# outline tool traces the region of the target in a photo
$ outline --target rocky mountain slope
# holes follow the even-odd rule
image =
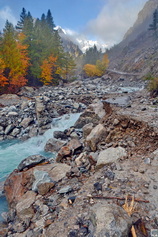
[[[72,57],[77,57],[83,54],[81,50],[77,44],[76,44],[66,35],[61,27],[56,28],[58,29],[58,32],[61,38],[63,46],[65,50],[65,51],[71,53],[69,54],[74,56]]]
[[[149,0],[145,5],[138,15],[137,21],[135,23],[127,32],[124,37],[123,41],[119,44],[115,46],[108,52],[110,60],[110,68],[116,68],[123,71],[141,72],[142,76],[150,72],[156,75],[158,74],[157,60],[158,40],[154,37],[152,32],[148,30],[149,26],[152,22],[152,18],[154,10],[158,7],[158,0]]]

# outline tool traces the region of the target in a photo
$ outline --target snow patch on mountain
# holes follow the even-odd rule
[[[97,49],[99,50],[101,49],[104,53],[108,47],[108,45],[102,42],[95,40],[89,40],[84,36],[86,35],[80,34],[78,33],[69,29],[63,29],[62,27],[58,26],[57,25],[56,30],[58,30],[59,34],[60,34],[61,38],[66,38],[70,40],[75,44],[77,44],[82,51],[83,53],[88,49],[93,46],[96,45]]]

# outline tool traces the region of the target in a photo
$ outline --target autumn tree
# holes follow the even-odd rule
[[[57,67],[56,63],[57,59],[57,57],[55,57],[52,55],[50,56],[49,57],[49,58],[44,60],[41,66],[41,79],[40,79],[43,84],[46,85],[52,85],[54,81],[53,81],[55,73],[56,73]]]
[[[7,21],[5,26],[1,43],[1,47],[0,54],[2,61],[3,62],[5,66],[3,70],[3,76],[8,79],[7,80],[8,86],[8,90],[12,90],[11,89],[15,90],[25,85],[26,85],[27,81],[25,77],[27,72],[27,70],[29,63],[29,59],[27,55],[27,46],[22,44],[23,40],[24,40],[25,36],[20,34],[17,35],[17,34],[12,24]]]
[[[100,76],[104,75],[105,71],[108,66],[109,62],[108,55],[106,54],[104,54],[102,58],[102,60],[97,60],[95,65],[89,64],[84,65],[83,69],[87,76],[92,77],[96,76]]]

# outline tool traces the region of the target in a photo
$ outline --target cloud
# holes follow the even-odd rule
[[[66,28],[64,29],[62,29],[65,35],[65,37],[66,37],[79,46],[79,47],[84,53],[89,47],[93,47],[95,44],[98,49],[102,49],[103,53],[107,47],[107,45],[101,41],[91,40],[90,40],[84,35],[76,32],[70,29]]]
[[[103,40],[105,42],[110,46],[121,41],[124,35],[128,29],[132,26],[135,21],[137,17],[138,12],[141,10],[144,4],[147,0],[107,0],[103,8],[99,14],[96,19],[94,19],[89,22],[88,23],[86,27],[85,32],[90,35],[94,35],[97,39]]]
[[[4,27],[6,20],[7,20],[13,24],[14,25],[16,25],[17,21],[12,12],[12,11],[9,6],[5,6],[4,8],[0,9],[0,29],[1,31]]]

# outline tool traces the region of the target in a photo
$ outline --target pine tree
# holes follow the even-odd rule
[[[21,31],[23,29],[24,23],[25,20],[27,16],[26,9],[24,8],[22,8],[22,13],[20,15],[20,19],[17,24],[16,29]]]
[[[50,8],[47,13],[46,20],[47,23],[51,30],[53,31],[55,27],[54,21],[52,15],[51,10],[50,12]]]
[[[158,35],[158,31],[157,33],[158,27],[158,9],[155,9],[154,13],[153,14],[153,19],[152,24],[149,25],[149,30],[155,31],[154,32],[154,34],[157,38]]]

